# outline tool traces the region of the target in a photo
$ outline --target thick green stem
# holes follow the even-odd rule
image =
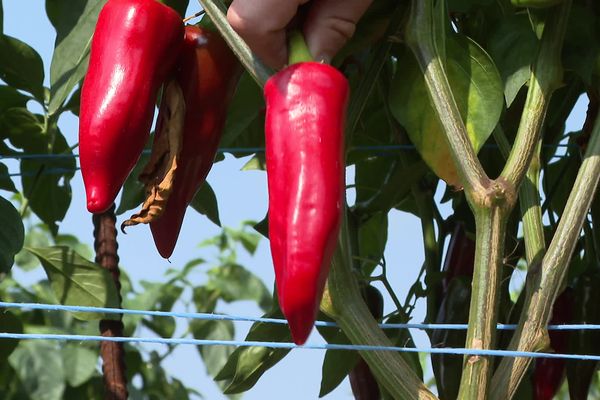
[[[489,179],[485,173],[470,142],[466,128],[451,90],[435,38],[434,14],[433,0],[412,0],[410,16],[406,28],[406,40],[414,53],[424,75],[429,94],[448,142],[452,157],[468,197],[472,197],[478,193],[485,193],[489,183]]]
[[[542,261],[529,270],[526,299],[520,321],[509,346],[509,350],[532,351],[543,349],[547,344],[547,334],[545,328],[549,320],[553,303],[557,296],[564,278],[577,241],[600,179],[600,118],[597,117],[588,149],[554,236]],[[491,398],[495,400],[504,400],[512,398],[531,361],[529,358],[503,358],[492,380]]]
[[[546,20],[545,27],[542,37],[539,52],[531,73],[528,92],[523,114],[521,118],[514,145],[501,175],[507,182],[518,187],[522,180],[527,170],[539,139],[552,93],[562,84],[563,71],[561,61],[561,52],[572,0],[566,0],[559,6],[554,8]]]
[[[388,338],[379,327],[363,300],[359,288],[358,283],[351,269],[351,250],[349,240],[348,227],[344,216],[344,220],[338,246],[335,254],[328,280],[328,296],[322,304],[327,304],[324,308],[325,312],[334,317],[344,332],[353,343],[386,346],[392,345]],[[362,358],[366,361],[377,380],[389,393],[395,399],[436,399],[405,361],[399,353],[386,351],[366,351],[360,352]]]
[[[233,29],[228,22],[226,16],[227,9],[222,0],[198,0],[200,4],[217,28],[232,50],[256,82],[262,87],[274,71],[265,65],[255,56],[247,45],[243,40]]]
[[[475,261],[469,317],[469,327],[467,333],[466,347],[472,349],[488,349],[493,348],[497,315],[499,286],[504,253],[504,244],[508,211],[502,202],[490,208],[474,209],[476,225],[476,246]],[[470,356],[465,358],[459,394],[459,399],[487,399],[489,381],[493,365],[492,357]]]

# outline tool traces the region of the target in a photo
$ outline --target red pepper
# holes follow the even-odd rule
[[[154,0],[109,0],[101,10],[92,40],[89,68],[82,88],[79,132],[81,168],[86,190],[88,211],[99,214],[111,206],[118,192],[137,161],[149,136],[158,89],[174,66],[183,40],[183,24],[179,15],[172,9]]]
[[[468,236],[467,232],[463,223],[457,223],[451,237],[448,248],[446,257],[444,263],[443,270],[445,273],[442,282],[443,292],[447,293],[449,285],[453,278],[461,276],[473,277],[475,250],[476,244],[472,237]]]
[[[559,389],[566,374],[566,360],[562,359],[547,359],[545,358],[536,360],[533,377],[534,381],[534,400],[552,400]],[[556,300],[554,304],[550,324],[564,324],[572,322],[572,317],[574,301],[574,296],[572,288],[567,288]],[[569,335],[569,331],[559,331],[549,330],[550,344],[553,351],[557,353],[564,353],[568,351]]]
[[[149,224],[158,250],[162,257],[168,258],[173,252],[187,207],[204,181],[213,164],[226,117],[227,108],[242,71],[240,63],[220,35],[195,26],[186,26],[184,44],[181,54],[176,79],[182,89],[186,107],[182,146],[177,163],[177,169],[171,193],[161,216]],[[161,124],[163,114],[159,113],[157,126]],[[157,128],[157,135],[163,131]]]
[[[323,291],[340,228],[343,205],[344,183],[343,132],[349,89],[347,81],[339,71],[329,65],[313,62],[302,62],[288,67],[271,77],[267,82],[264,90],[266,102],[266,159],[269,199],[269,236],[280,306],[290,326],[294,343],[301,344],[305,342],[312,329]]]

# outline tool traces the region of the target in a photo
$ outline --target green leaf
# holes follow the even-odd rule
[[[323,397],[335,390],[352,370],[360,358],[359,354],[355,351],[333,350],[327,350],[323,361],[322,370],[322,376],[319,397]],[[338,344],[351,344],[348,338],[339,330],[334,339],[327,342]]]
[[[44,86],[43,88],[44,72],[43,63],[41,57],[35,50],[25,43],[15,38],[4,35],[0,35],[0,59],[2,59],[2,63],[0,63],[0,78],[9,85],[26,91],[34,95],[40,102],[44,102]]]
[[[262,280],[240,265],[234,264],[227,264],[217,268],[213,268],[207,272],[209,279],[206,285],[207,289],[218,291],[220,298],[227,302],[246,300],[251,300],[256,302],[263,310],[271,308],[272,300],[271,292],[267,289]]]
[[[78,82],[82,80],[87,70],[91,40],[98,15],[106,0],[86,0],[86,2],[67,2],[59,0],[46,0],[46,9],[48,16],[57,32],[56,42],[50,69],[50,101],[48,111],[52,116],[61,106]]]
[[[481,148],[497,124],[504,105],[501,79],[493,62],[484,50],[468,38],[456,35],[449,36],[446,45],[446,63],[447,75],[473,147],[477,151]],[[411,53],[406,52],[398,62],[398,70],[393,80],[390,95],[390,107],[395,118],[405,127],[410,138],[423,158],[436,174],[452,186],[460,186],[458,175],[441,125],[432,107],[422,73]]]
[[[15,255],[20,251],[23,246],[24,240],[24,227],[20,216],[18,212],[10,202],[2,197],[0,197],[0,273],[8,273],[13,265]]]
[[[370,276],[371,272],[378,266],[384,252],[388,238],[388,212],[381,212],[376,214],[370,219],[359,226],[358,233],[358,243],[362,269],[366,276]]]
[[[265,372],[275,365],[290,352],[286,349],[276,349],[264,347],[238,347],[232,354],[225,365],[214,379],[217,381],[227,380],[227,386],[224,392],[226,394],[240,393],[251,389]],[[291,340],[291,335],[288,327],[284,324],[259,323],[253,324],[246,338],[247,341],[266,341],[287,342]],[[283,318],[280,310],[274,310],[263,316],[269,318]]]
[[[536,56],[539,42],[531,26],[529,19],[526,14],[521,13],[513,15],[502,20],[500,24],[494,30],[489,40],[488,49],[498,68],[504,84],[504,94],[507,106],[510,106],[520,90],[530,78],[532,64]]]
[[[56,127],[51,127],[54,131],[53,138],[48,135],[43,136],[44,144],[53,139],[52,154],[65,156],[48,159],[22,159],[20,165],[22,177],[23,192],[29,202],[29,206],[36,214],[50,229],[54,236],[59,232],[57,222],[63,220],[70,205],[72,196],[70,181],[75,173],[75,158],[70,156],[72,153],[64,137]]]
[[[54,238],[55,244],[61,246],[65,246],[71,249],[77,253],[81,256],[86,259],[92,259],[95,255],[93,249],[87,244],[80,242],[76,236],[69,234],[59,234]]]
[[[85,259],[67,247],[61,246],[56,246],[45,248],[26,248],[40,260],[51,283],[52,288],[60,304],[68,305],[117,308],[120,306],[118,293],[111,274],[100,266]],[[116,315],[106,315],[95,313],[85,313],[77,312],[72,315],[82,320],[119,319]]]
[[[194,197],[190,205],[195,210],[199,213],[206,216],[209,220],[216,224],[216,225],[221,226],[219,215],[217,198],[212,188],[208,183],[209,182],[204,182]]]
[[[259,119],[261,113],[265,106],[263,94],[261,89],[250,76],[247,72],[244,72],[241,77],[235,94],[229,108],[221,142],[221,147],[230,147],[237,142],[238,138],[250,128],[253,122]]]
[[[165,4],[169,6],[175,10],[183,17],[185,17],[185,13],[187,9],[189,4],[189,0],[165,0],[164,3]]]
[[[63,362],[57,342],[33,340],[31,341],[21,341],[18,346],[9,358],[9,363],[16,372],[22,385],[31,400],[61,400],[65,389],[65,371]]]
[[[47,151],[47,139],[44,135],[44,127],[43,116],[32,113],[24,107],[12,107],[5,110],[0,116],[0,126],[3,136],[8,138],[13,146],[31,153],[39,153]]]
[[[546,197],[546,202],[549,202],[549,208],[559,216],[561,216],[574,183],[581,164],[581,159],[576,154],[571,154],[566,156],[555,162],[548,165],[544,173],[543,186]]]
[[[73,387],[77,387],[88,381],[95,373],[98,360],[98,352],[85,347],[80,344],[68,343],[61,350],[63,361],[65,377],[69,385]]]
[[[190,329],[195,339],[202,340],[234,340],[234,326],[232,321],[193,320],[190,324]],[[202,358],[208,374],[213,377],[218,373],[225,364],[235,349],[235,346],[198,346],[198,350]]]
[[[25,236],[24,247],[46,247],[50,245],[50,241],[49,238],[50,234],[44,224],[38,224],[27,229]],[[23,248],[15,257],[15,264],[20,268],[26,271],[30,271],[39,266],[40,264],[39,260],[31,253]]]
[[[0,326],[1,331],[7,333],[23,333],[23,325],[21,319],[19,318],[13,313],[9,311],[4,310],[0,315]],[[0,364],[4,364],[15,349],[19,343],[19,339],[2,339],[0,342]]]
[[[564,48],[562,53],[563,65],[566,70],[571,70],[581,77],[581,78],[586,85],[592,85],[592,75],[596,66],[596,61],[600,53],[600,42],[597,27],[599,22],[598,18],[594,13],[590,12],[589,8],[578,4],[574,4],[571,9],[569,15],[569,21],[565,35]]]
[[[155,304],[151,305],[149,309],[163,311],[171,311],[173,306],[180,296],[183,291],[183,288],[172,283],[169,284],[142,282],[143,289],[150,291],[157,287],[159,294],[156,299]],[[176,326],[175,319],[171,317],[153,317],[143,319],[142,323],[161,337],[172,337],[175,332]]]
[[[8,168],[5,164],[1,163],[0,164],[0,189],[3,190],[9,191],[14,193],[18,192],[10,176]]]
[[[18,107],[25,108],[27,103],[30,98],[27,96],[21,93],[16,89],[10,86],[0,85],[0,113],[9,108]]]

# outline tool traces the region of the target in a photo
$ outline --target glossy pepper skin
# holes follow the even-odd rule
[[[533,375],[534,383],[534,400],[552,400],[559,389],[566,374],[566,360],[562,359],[537,359]],[[553,307],[552,316],[549,324],[567,324],[572,322],[574,299],[573,289],[567,288],[556,300]],[[549,331],[550,344],[554,353],[567,353],[569,342],[569,331]]]
[[[100,12],[92,41],[89,68],[83,84],[81,100],[79,138],[80,144],[80,163],[86,191],[88,210],[93,213],[101,213],[110,207],[128,175],[137,161],[148,138],[153,118],[158,89],[171,72],[177,59],[183,39],[183,24],[179,15],[172,9],[154,0],[109,0]]]
[[[173,183],[173,187],[162,216],[150,223],[151,230],[157,249],[162,257],[167,258],[173,253],[187,207],[204,181],[213,164],[226,117],[227,108],[242,71],[241,65],[224,40],[216,33],[191,25],[185,27],[185,37],[175,78],[182,89],[186,107],[182,146],[178,161],[177,172]],[[159,112],[158,125],[163,117]]]
[[[291,65],[273,76],[267,81],[264,91],[266,102],[266,165],[268,181],[269,205],[268,219],[270,244],[275,271],[277,291],[281,308],[289,324],[294,342],[300,344],[305,342],[312,329],[327,277],[340,228],[343,206],[344,184],[343,131],[349,92],[347,80],[339,71],[329,65],[313,62],[304,62]]]

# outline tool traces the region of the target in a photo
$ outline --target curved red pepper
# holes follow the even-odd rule
[[[270,78],[265,85],[266,113],[266,162],[269,198],[269,236],[280,306],[289,324],[295,343],[304,343],[312,329],[328,273],[340,228],[344,189],[343,129],[349,91],[347,80],[341,73],[331,66],[314,62],[304,62],[289,66]]]
[[[562,359],[549,359],[545,358],[536,360],[533,377],[534,381],[534,400],[552,400],[559,389],[566,374],[566,360]],[[550,324],[564,324],[572,322],[574,299],[573,289],[567,287],[554,303]],[[564,353],[568,351],[569,335],[569,331],[557,331],[553,330],[549,332],[550,344],[555,353]]]
[[[157,249],[162,257],[168,258],[173,252],[187,207],[202,184],[211,168],[217,151],[226,117],[227,108],[242,71],[241,65],[224,40],[219,34],[194,26],[186,26],[184,43],[181,53],[176,78],[183,92],[186,108],[182,145],[178,160],[178,166],[172,190],[162,215],[150,223],[151,230]],[[162,117],[159,112],[159,125]]]
[[[118,192],[137,161],[147,140],[153,117],[157,91],[172,69],[177,59],[183,38],[183,24],[179,15],[172,9],[154,0],[109,0],[100,12],[92,41],[89,68],[82,87],[79,136],[80,144],[80,163],[86,191],[88,211],[95,213],[103,212],[111,206]]]

